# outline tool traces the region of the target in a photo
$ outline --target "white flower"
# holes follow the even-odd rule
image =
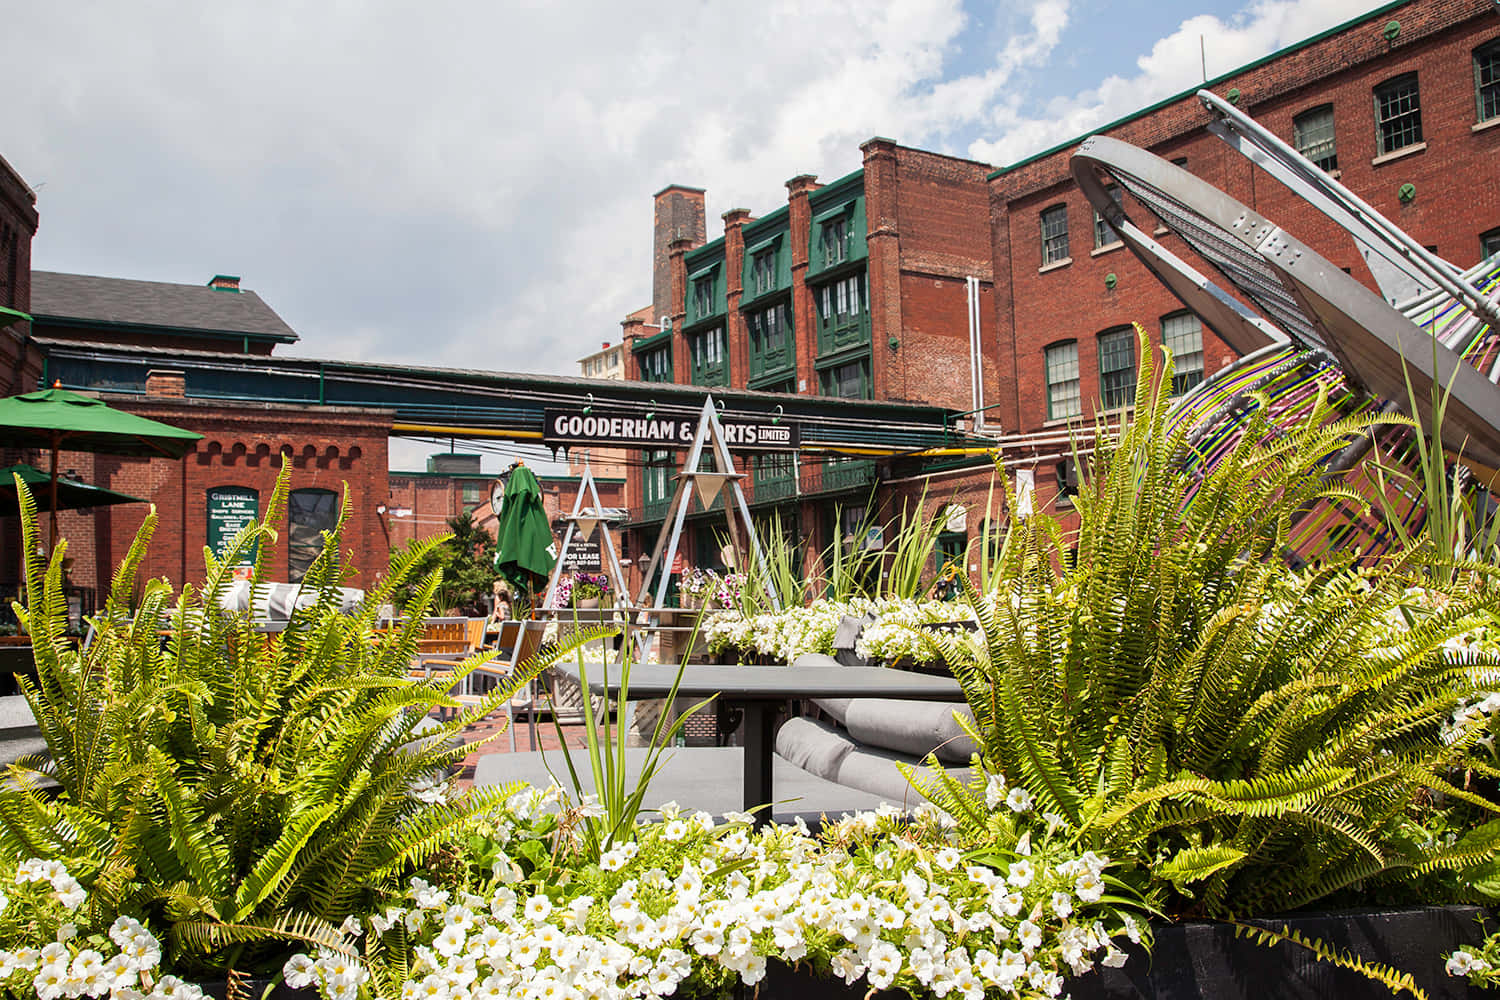
[[[1056,891],[1051,894],[1050,904],[1055,914],[1061,919],[1066,919],[1073,912],[1073,900],[1066,892]]]
[[[552,905],[550,899],[544,895],[531,896],[526,902],[523,911],[526,919],[535,925],[545,921],[552,912]]]
[[[1016,930],[1017,938],[1025,950],[1033,951],[1041,945],[1043,938],[1041,928],[1031,920],[1027,919],[1018,924]]]
[[[1445,971],[1452,976],[1466,976],[1477,967],[1484,964],[1469,952],[1464,950],[1456,950],[1448,959],[1445,964]]]
[[[1032,807],[1032,797],[1026,789],[1020,786],[1016,786],[1010,789],[1006,797],[1006,804],[1013,812],[1022,813],[1029,811]]]
[[[985,795],[987,808],[996,809],[1006,799],[1007,785],[1002,775],[990,775],[986,784]]]
[[[952,870],[960,860],[961,856],[957,850],[946,845],[935,853],[934,858],[935,863],[941,868],[945,870]]]
[[[669,841],[680,841],[686,836],[688,829],[686,823],[679,819],[673,818],[666,823],[663,828],[662,833],[663,838]]]
[[[283,968],[283,974],[286,985],[293,989],[303,989],[313,985],[317,980],[316,967],[312,959],[307,954],[296,954],[287,960]]]
[[[1008,869],[1007,882],[1015,888],[1024,888],[1030,885],[1035,876],[1035,871],[1030,861],[1026,857],[1011,864]]]
[[[1106,887],[1102,878],[1097,872],[1085,871],[1077,877],[1074,888],[1078,897],[1082,902],[1089,903],[1096,902],[1102,898]]]
[[[870,950],[866,959],[868,980],[871,986],[881,990],[890,986],[902,967],[901,955],[893,945],[882,941],[874,945]]]

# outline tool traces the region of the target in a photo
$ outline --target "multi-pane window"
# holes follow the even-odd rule
[[[1041,256],[1043,266],[1068,259],[1069,255],[1069,244],[1066,205],[1057,205],[1044,210],[1040,217]]]
[[[1172,353],[1174,368],[1171,395],[1181,395],[1202,382],[1204,371],[1201,322],[1195,314],[1184,312],[1165,317],[1162,321],[1162,344]]]
[[[828,353],[868,340],[867,317],[867,292],[864,273],[859,273],[845,277],[816,289],[815,298],[818,312],[819,332],[819,349],[821,353]]]
[[[749,336],[751,377],[757,377],[794,364],[793,342],[790,336],[787,307],[785,303],[779,303],[766,309],[749,313],[746,318]]]
[[[722,381],[725,374],[724,328],[720,326],[691,335],[689,339],[694,384],[708,384]]]
[[[1495,40],[1474,51],[1474,68],[1478,121],[1483,122],[1500,117],[1500,40]]]
[[[1293,137],[1296,150],[1322,170],[1331,171],[1338,169],[1333,108],[1330,103],[1299,114],[1293,120]]]
[[[822,394],[841,398],[862,399],[871,398],[868,374],[868,359],[861,358],[831,367],[820,373]]]
[[[669,498],[668,493],[669,478],[672,465],[672,452],[668,450],[651,450],[646,452],[643,473],[643,491],[646,504],[665,502]]]
[[[664,346],[642,353],[640,357],[641,377],[643,381],[654,382],[673,382],[673,373],[670,346]]]
[[[1098,342],[1101,404],[1106,409],[1113,409],[1129,405],[1133,399],[1136,378],[1135,365],[1136,336],[1133,327],[1122,327],[1100,335]]]
[[[1378,152],[1383,155],[1420,143],[1422,139],[1421,117],[1417,74],[1411,73],[1396,78],[1377,87],[1374,92],[1378,143]]]
[[[1076,416],[1081,413],[1081,399],[1077,342],[1070,341],[1048,347],[1045,355],[1046,367],[1048,419],[1058,419]]]
[[[1094,211],[1094,245],[1096,249],[1120,242],[1120,237],[1104,216]],[[1122,205],[1122,190],[1116,185],[1111,185],[1105,190],[1117,206]]]
[[[831,266],[847,259],[849,252],[849,226],[847,217],[838,217],[822,224],[822,241],[825,266]]]
[[[700,318],[712,315],[715,311],[715,283],[714,276],[710,275],[696,279],[693,286],[695,316]]]
[[[759,295],[767,293],[774,290],[776,286],[776,256],[775,249],[755,253],[752,263],[754,294]]]

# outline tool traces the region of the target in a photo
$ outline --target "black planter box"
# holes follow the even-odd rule
[[[1064,992],[1077,1000],[1353,1000],[1393,996],[1385,986],[1358,973],[1319,960],[1311,951],[1293,944],[1260,945],[1248,937],[1236,938],[1233,925],[1203,922],[1156,927],[1152,956],[1135,947],[1123,968],[1103,969],[1068,981]],[[1481,908],[1460,906],[1296,914],[1285,917],[1244,921],[1248,924],[1280,931],[1283,925],[1340,953],[1351,953],[1360,959],[1410,974],[1432,1000],[1494,996],[1488,991],[1470,990],[1466,979],[1445,974],[1445,955],[1456,948],[1482,941]],[[772,963],[759,988],[758,1000],[858,1000],[866,995],[869,985],[862,980],[851,986]],[[907,1000],[903,991],[878,991],[874,996],[880,1000]],[[754,991],[742,988],[741,995],[747,999]]]

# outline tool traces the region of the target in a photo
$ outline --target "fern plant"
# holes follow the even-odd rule
[[[339,545],[349,503],[302,584],[317,600],[293,614],[283,633],[259,633],[248,615],[224,613],[219,604],[239,552],[258,541],[261,562],[274,543],[289,480],[284,472],[270,500],[266,522],[245,527],[221,558],[206,549],[204,584],[174,593],[166,580],[145,580],[137,592],[137,569],[158,522],[153,509],[116,573],[91,643],[82,651],[67,642],[60,572],[67,545],[61,542],[46,567],[37,556],[27,562],[28,607],[16,609],[35,640],[37,681],[22,688],[49,748],[47,754],[20,761],[0,791],[0,857],[61,859],[89,890],[89,926],[106,926],[117,912],[141,915],[169,929],[167,944],[177,968],[262,970],[289,946],[345,949],[338,925],[350,914],[369,912],[377,898],[440,847],[463,835],[513,788],[490,786],[454,799],[434,780],[476,747],[456,738],[465,726],[497,708],[549,661],[541,654],[483,701],[430,731],[419,728],[433,705],[459,706],[447,690],[493,654],[470,658],[449,678],[411,682],[406,675],[441,572],[428,573],[416,586],[405,624],[387,633],[377,630],[377,612],[437,539],[408,551],[353,614],[340,613],[337,586],[346,576]],[[22,487],[24,551],[35,552],[35,505]],[[55,796],[41,791],[35,779],[45,775],[61,786]]]
[[[1498,893],[1499,807],[1460,776],[1496,773],[1470,750],[1483,733],[1467,732],[1445,743],[1440,724],[1498,663],[1494,657],[1450,655],[1443,644],[1472,626],[1494,598],[1480,586],[1455,590],[1441,609],[1417,617],[1409,629],[1395,626],[1408,602],[1409,565],[1397,559],[1361,570],[1350,555],[1293,576],[1282,562],[1288,531],[1308,505],[1325,500],[1363,509],[1367,499],[1324,469],[1326,461],[1380,416],[1328,422],[1320,411],[1306,424],[1275,435],[1265,417],[1199,486],[1189,505],[1183,433],[1166,427],[1171,358],[1157,378],[1143,332],[1134,421],[1113,438],[1102,432],[1078,495],[1076,534],[1043,513],[1010,523],[992,593],[968,592],[980,625],[979,642],[933,637],[963,686],[984,760],[1095,849],[1150,871],[1150,893],[1179,911],[1225,916],[1285,911],[1359,887],[1375,893],[1419,879],[1447,879],[1452,895],[1491,898]],[[1417,803],[1437,795],[1476,813],[1465,834],[1449,845],[1429,842]],[[926,789],[939,803],[964,808],[957,781],[941,774]]]

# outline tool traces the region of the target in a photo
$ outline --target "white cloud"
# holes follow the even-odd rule
[[[1263,0],[1227,21],[1206,13],[1190,17],[1136,60],[1138,72],[1130,76],[1113,75],[1079,93],[1050,100],[1042,108],[1011,101],[995,107],[990,123],[990,137],[977,139],[968,146],[968,156],[1002,166],[1078,137],[1099,126],[1203,82],[1205,64],[1208,78],[1213,78],[1370,10],[1369,0]]]
[[[1211,76],[1358,12],[1353,0],[1273,0],[1226,21],[1205,14],[1189,19],[1139,57],[1138,72],[1044,103],[1025,96],[1067,52],[1073,25],[1067,0],[999,0],[983,42],[961,0],[839,0],[743,4],[579,0],[569,5],[399,0],[190,4],[182,0],[80,1],[18,6],[6,25],[19,44],[0,66],[0,92],[10,93],[4,155],[40,191],[36,267],[171,281],[205,281],[215,272],[238,273],[302,334],[301,355],[508,370],[576,372],[576,358],[619,335],[619,320],[650,299],[651,193],[674,181],[709,188],[709,236],[730,206],[766,212],[785,202],[784,180],[806,172],[832,179],[860,166],[859,143],[877,134],[1000,164],[1074,136],[1198,80],[1198,34],[1207,37]],[[994,55],[955,70],[965,46]]]

